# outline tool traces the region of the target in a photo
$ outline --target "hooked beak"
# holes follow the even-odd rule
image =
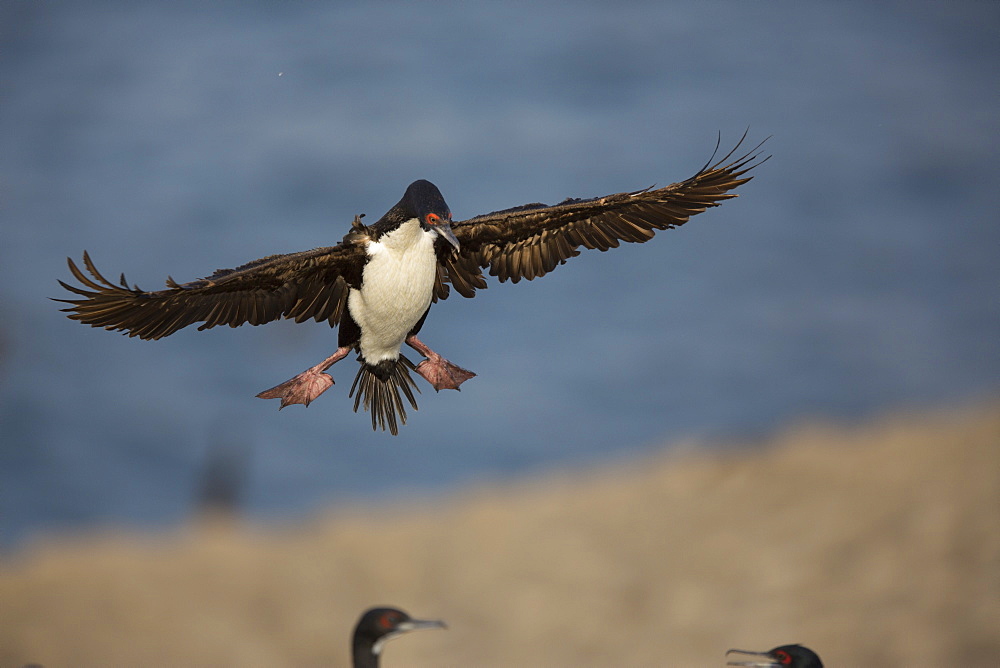
[[[460,250],[460,244],[453,232],[451,228],[450,221],[441,218],[436,221],[430,222],[431,226],[437,233],[448,241],[456,250]]]
[[[384,647],[385,642],[409,632],[423,629],[436,628],[446,629],[447,627],[443,621],[435,620],[420,620],[411,618],[397,624],[394,630],[390,633],[378,639],[372,647],[372,652],[378,656]]]
[[[750,656],[760,657],[766,660],[760,661],[733,661],[727,662],[727,666],[745,666],[765,668],[770,667],[780,668],[781,664],[775,661],[775,659],[765,652],[760,652],[735,649],[729,649],[726,653],[727,658],[732,653]]]
[[[438,620],[424,620],[410,619],[400,623],[397,627],[397,630],[401,632],[406,632],[424,629],[434,628],[447,629],[447,626],[444,621]]]

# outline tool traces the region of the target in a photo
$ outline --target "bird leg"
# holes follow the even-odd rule
[[[263,399],[281,398],[280,409],[293,404],[301,404],[308,406],[310,402],[319,396],[335,383],[330,375],[322,372],[344,357],[353,349],[349,347],[340,347],[335,353],[321,362],[290,379],[274,387],[255,395]]]
[[[438,391],[442,389],[452,389],[459,390],[461,383],[477,375],[475,373],[455,365],[432,350],[419,340],[415,334],[410,334],[405,342],[427,358],[415,367],[415,371],[422,376]]]

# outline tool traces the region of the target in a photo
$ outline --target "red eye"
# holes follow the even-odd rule
[[[440,222],[440,218],[437,214],[431,213],[426,216],[428,224],[437,224]]]
[[[792,661],[792,657],[788,653],[783,650],[778,650],[775,654],[779,662],[784,665],[789,665]]]

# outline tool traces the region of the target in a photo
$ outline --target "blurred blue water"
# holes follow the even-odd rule
[[[212,447],[246,447],[251,456],[246,505],[255,518],[295,517],[333,501],[385,498],[642,451],[674,436],[756,433],[802,416],[859,417],[897,406],[953,404],[1000,388],[1000,236],[997,211],[1000,4],[992,3],[548,3],[532,10],[520,4],[302,3],[187,4],[6,2],[0,5],[0,204],[0,545],[11,546],[33,533],[112,523],[167,525],[189,514],[196,482]],[[267,254],[305,249],[337,242],[355,213],[380,216],[416,177],[437,182],[458,219],[527,202],[599,195],[683,179],[707,161],[719,130],[727,147],[748,127],[774,155],[736,200],[646,244],[577,258],[540,282],[492,286],[473,301],[455,297],[435,306],[423,333],[430,345],[480,375],[459,393],[425,393],[399,438],[373,432],[345,396],[356,367],[333,367],[338,384],[311,407],[278,410],[252,396],[328,355],[336,334],[317,324],[181,332],[160,342],[143,342],[72,323],[53,304],[68,256],[89,249],[101,269],[152,289],[167,276],[187,280]]]

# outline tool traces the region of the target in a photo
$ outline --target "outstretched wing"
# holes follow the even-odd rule
[[[128,285],[122,273],[119,286],[112,283],[99,273],[87,253],[83,254],[83,264],[90,277],[68,258],[69,269],[83,288],[58,281],[65,288],[80,298],[55,300],[71,304],[70,308],[62,309],[70,318],[92,326],[124,332],[145,339],[158,339],[196,322],[202,322],[200,330],[224,324],[234,327],[247,323],[258,325],[284,317],[301,322],[310,318],[338,325],[346,304],[349,287],[360,284],[362,246],[345,241],[341,245],[297,253],[269,256],[232,269],[219,270],[209,277],[183,284],[167,279],[167,289],[150,292]]]
[[[760,145],[741,157],[728,162],[742,142],[719,161],[707,165],[687,180],[659,189],[647,189],[585,200],[569,199],[557,205],[531,204],[479,216],[452,224],[452,229],[461,246],[461,251],[443,254],[441,261],[445,279],[463,296],[472,297],[477,289],[487,286],[480,270],[488,268],[490,274],[504,281],[530,280],[544,275],[570,258],[579,255],[581,247],[603,251],[617,247],[621,241],[641,243],[650,240],[656,231],[683,225],[690,217],[737,195],[730,191],[752,179],[746,173],[767,159],[760,156]]]

